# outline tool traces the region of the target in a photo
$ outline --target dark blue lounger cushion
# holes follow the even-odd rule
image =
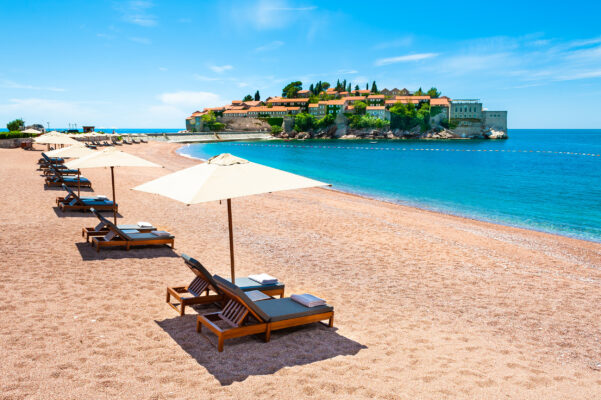
[[[255,303],[263,312],[269,316],[271,322],[279,321],[318,314],[333,311],[333,307],[326,305],[312,307],[308,307],[296,302],[290,298],[284,298],[280,299],[275,299],[259,301]]]

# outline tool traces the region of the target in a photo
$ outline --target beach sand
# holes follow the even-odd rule
[[[148,221],[176,235],[175,252],[166,247],[129,250],[109,249],[97,253],[81,237],[82,226],[94,226],[97,220],[86,213],[61,214],[54,206],[62,190],[45,189],[35,163],[41,152],[0,149],[0,285],[3,295],[0,304],[0,399],[152,399],[373,398],[396,399],[449,398],[592,399],[601,397],[601,244],[470,220],[359,197],[326,189],[290,191],[233,200],[234,234],[238,276],[266,272],[286,282],[286,295],[309,292],[325,299],[335,307],[335,329],[315,325],[273,332],[271,343],[254,336],[226,341],[224,353],[217,353],[215,335],[195,333],[195,313],[216,310],[208,307],[189,308],[182,318],[165,303],[165,286],[188,283],[194,276],[177,256],[183,252],[200,260],[212,272],[228,277],[229,261],[226,205],[217,202],[191,206],[129,189],[141,183],[199,162],[176,155],[174,144],[150,143],[122,147],[167,168],[116,168],[115,173],[121,224]],[[111,195],[109,169],[89,169],[83,174],[93,181],[95,194]]]

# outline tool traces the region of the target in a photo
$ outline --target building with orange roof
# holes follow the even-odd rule
[[[367,96],[367,99],[368,105],[373,106],[375,106],[384,105],[385,97],[384,95],[377,95],[374,94]]]
[[[366,115],[390,121],[391,118],[390,113],[386,108],[385,106],[367,106],[366,109]]]
[[[311,91],[307,90],[299,90],[297,93],[298,96],[304,98],[309,98],[311,94]]]
[[[246,117],[248,114],[248,110],[243,109],[239,109],[235,110],[231,109],[223,112],[223,117]]]

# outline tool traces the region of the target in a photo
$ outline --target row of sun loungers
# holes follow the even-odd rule
[[[181,316],[185,315],[186,307],[216,304],[220,307],[220,311],[196,315],[196,331],[201,332],[203,327],[217,336],[217,350],[223,352],[225,340],[249,335],[262,334],[266,342],[270,341],[272,331],[319,322],[327,321],[327,326],[332,327],[334,318],[334,308],[324,303],[310,308],[290,298],[284,298],[285,285],[280,282],[261,283],[248,277],[236,278],[235,282],[210,273],[198,260],[182,254],[185,263],[196,276],[188,285],[167,287],[166,302]],[[169,245],[174,249],[174,236],[168,232],[160,231],[151,224],[115,224],[100,214],[100,210],[117,212],[118,205],[103,196],[89,197],[82,197],[74,192],[71,187],[76,186],[91,187],[91,182],[83,177],[72,177],[80,171],[67,169],[62,163],[63,159],[52,159],[43,154],[39,164],[45,175],[46,184],[50,186],[60,186],[67,192],[66,196],[56,198],[56,203],[61,212],[74,211],[89,211],[100,221],[95,227],[82,227],[82,237],[99,252],[102,247],[123,247],[127,250],[139,246]],[[263,281],[251,275],[252,278]]]

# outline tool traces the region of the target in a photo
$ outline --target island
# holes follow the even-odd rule
[[[344,80],[338,80],[333,88],[328,81],[313,83],[305,90],[301,81],[291,82],[283,88],[281,96],[269,97],[262,101],[258,89],[253,97],[249,93],[241,100],[234,100],[230,104],[219,107],[205,108],[201,111],[195,111],[186,120],[186,132],[270,132],[274,137],[284,139],[397,139],[507,139],[507,111],[488,111],[479,99],[452,99],[443,95],[434,87],[425,92],[420,88],[415,91],[393,88],[379,90],[375,81],[361,90],[357,84],[354,88]]]

